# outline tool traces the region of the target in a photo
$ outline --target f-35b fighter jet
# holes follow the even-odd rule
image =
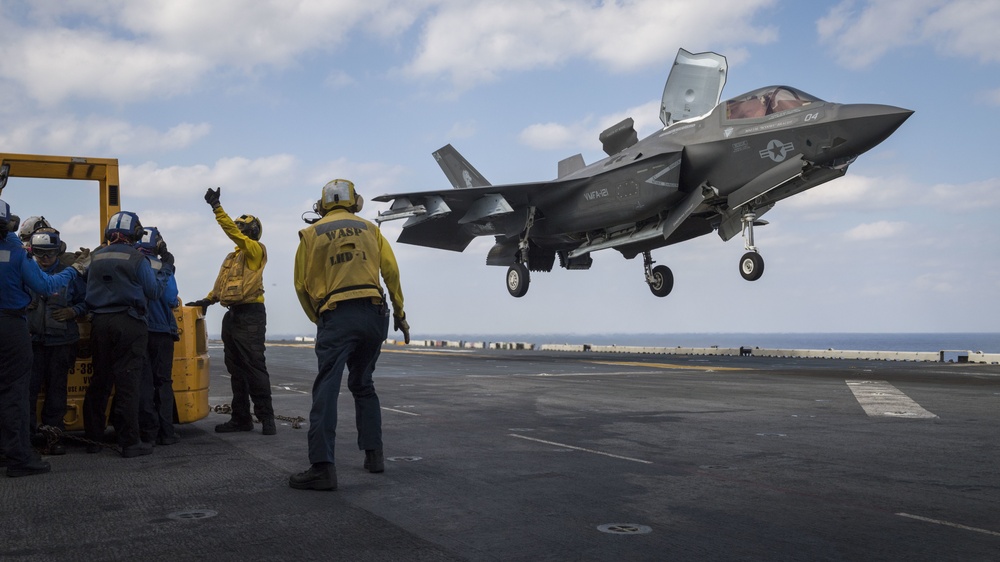
[[[740,275],[751,281],[761,278],[765,264],[754,244],[753,227],[768,224],[759,219],[779,201],[844,175],[852,161],[887,138],[914,112],[889,105],[829,103],[789,86],[768,86],[719,103],[727,72],[726,58],[715,53],[692,54],[680,48],[664,90],[660,116],[665,128],[639,141],[631,117],[604,131],[599,138],[608,157],[587,166],[580,153],[559,162],[556,180],[493,186],[449,144],[433,153],[454,189],[383,195],[373,200],[393,204],[376,218],[379,222],[406,218],[398,242],[462,252],[476,236],[494,236],[496,242],[488,254],[487,265],[508,266],[507,289],[515,298],[527,294],[530,272],[550,272],[556,260],[566,269],[590,269],[593,251],[614,248],[629,260],[642,254],[646,280],[653,294],[662,298],[673,290],[673,273],[664,264],[653,267],[652,250],[715,232],[725,241],[742,232],[746,250],[739,263]]]

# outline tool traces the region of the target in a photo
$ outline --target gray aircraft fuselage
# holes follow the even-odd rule
[[[526,195],[526,203],[537,207],[543,218],[535,222],[532,239],[540,246],[561,250],[577,246],[581,234],[655,219],[683,199],[684,195],[703,185],[715,187],[719,197],[705,202],[700,214],[705,223],[684,225],[671,238],[642,244],[648,250],[712,232],[712,206],[729,208],[724,198],[782,163],[801,157],[810,171],[835,170],[881,142],[900,126],[912,112],[898,107],[868,104],[835,104],[816,100],[782,111],[751,118],[735,119],[727,116],[727,108],[732,102],[721,102],[709,115],[672,124],[620,152],[552,182],[566,184],[566,190],[537,189]],[[765,194],[755,207],[763,207],[778,200]]]
[[[656,296],[667,296],[673,285],[673,273],[665,266],[652,267],[651,250],[715,232],[725,241],[742,232],[747,250],[740,262],[741,275],[752,282],[762,275],[764,264],[753,241],[753,226],[767,224],[757,219],[781,200],[844,175],[851,162],[886,139],[914,112],[889,105],[829,103],[789,86],[768,86],[711,106],[704,96],[721,93],[726,67],[724,57],[713,53],[692,54],[680,49],[675,67],[679,81],[668,80],[660,115],[666,127],[639,141],[630,118],[604,131],[600,137],[608,157],[586,166],[580,154],[559,162],[559,176],[556,180],[493,186],[449,144],[433,154],[455,189],[384,195],[373,200],[394,203],[377,221],[408,218],[397,241],[462,252],[476,236],[494,236],[496,242],[487,255],[487,265],[508,266],[507,289],[516,298],[527,291],[528,271],[550,271],[558,257],[561,267],[586,270],[592,265],[591,252],[614,248],[629,260],[642,253],[647,282]],[[671,110],[689,116],[706,110],[706,114],[671,122]]]

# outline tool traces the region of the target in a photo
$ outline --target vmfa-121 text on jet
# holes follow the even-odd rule
[[[389,210],[379,214],[378,221],[407,218],[398,242],[462,252],[475,236],[495,236],[496,242],[487,256],[487,265],[508,266],[507,289],[515,298],[526,294],[530,271],[551,271],[556,259],[566,269],[587,269],[592,265],[591,251],[614,248],[630,259],[642,253],[646,280],[653,294],[665,297],[673,287],[673,273],[664,265],[654,267],[650,251],[716,231],[724,241],[742,232],[746,248],[738,266],[744,279],[757,280],[765,267],[753,240],[753,226],[767,223],[758,219],[781,200],[846,174],[847,167],[860,155],[889,137],[913,112],[888,105],[829,103],[789,86],[768,86],[719,103],[727,72],[726,58],[714,53],[693,54],[680,49],[666,84],[660,109],[664,128],[639,141],[630,117],[599,135],[608,157],[588,166],[579,154],[559,162],[557,180],[493,186],[449,144],[433,154],[455,189],[384,195],[374,201],[393,202]]]

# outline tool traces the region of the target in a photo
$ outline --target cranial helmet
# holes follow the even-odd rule
[[[243,214],[234,221],[241,233],[254,240],[259,240],[262,234],[262,223],[258,218],[252,215]]]
[[[105,231],[105,239],[110,242],[117,237],[124,237],[131,243],[133,243],[141,238],[144,230],[137,215],[133,212],[121,211],[112,216]]]
[[[32,216],[23,221],[19,230],[19,237],[23,243],[29,243],[32,234],[40,228],[51,228],[51,224],[42,216]]]
[[[50,227],[43,227],[36,230],[30,237],[29,246],[32,254],[36,255],[40,253],[55,252],[58,256],[65,252],[66,247],[65,243],[61,241],[59,232],[55,229]]]
[[[135,243],[135,247],[146,254],[153,255],[159,255],[165,248],[165,242],[156,227],[145,227],[139,240]]]
[[[0,225],[3,225],[0,229],[5,230],[7,225],[11,218],[11,213],[10,208],[8,204],[2,200],[0,200]]]
[[[343,179],[336,179],[329,182],[323,187],[321,198],[318,202],[316,211],[320,214],[324,214],[334,208],[340,207],[352,212],[359,212],[363,205],[364,200],[361,196],[357,194],[353,182]]]

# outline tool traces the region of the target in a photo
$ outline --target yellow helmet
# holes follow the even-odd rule
[[[259,241],[262,234],[262,223],[258,218],[252,215],[244,214],[234,220],[234,222],[242,234],[256,241]]]
[[[364,200],[360,195],[356,193],[353,182],[343,179],[334,179],[326,184],[323,188],[321,197],[317,204],[317,212],[323,214],[335,208],[340,207],[355,213],[360,211],[363,205]]]

